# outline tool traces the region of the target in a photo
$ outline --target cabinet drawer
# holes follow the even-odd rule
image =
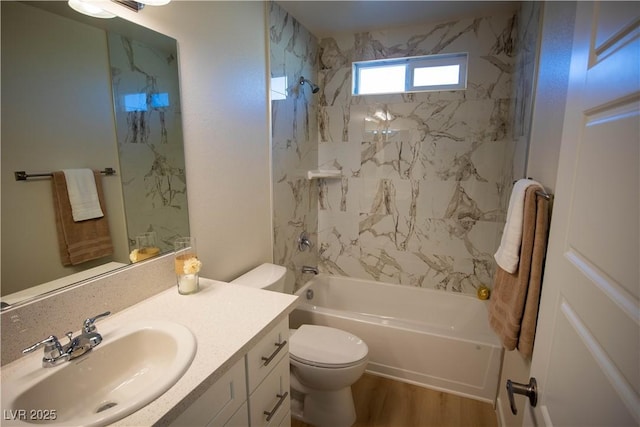
[[[243,404],[236,412],[224,425],[224,427],[246,427],[249,425],[248,418],[248,406],[246,400]]]
[[[228,371],[219,379],[201,396],[179,416],[170,425],[176,427],[197,426],[222,426],[238,409],[246,400],[247,394],[246,387],[244,358],[242,358]]]
[[[283,357],[278,363],[271,372],[249,397],[250,421],[252,427],[261,426],[279,426],[284,418],[290,414],[290,392],[289,369],[289,361],[288,357]]]
[[[286,413],[280,424],[279,427],[291,427],[292,423],[291,418],[291,413],[290,411]]]
[[[247,370],[249,389],[250,394],[254,390],[277,364],[285,354],[288,361],[289,335],[289,327],[288,318],[285,318],[277,325],[250,350],[247,355]]]

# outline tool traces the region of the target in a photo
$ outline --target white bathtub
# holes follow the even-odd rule
[[[335,276],[318,275],[304,285],[296,294],[300,295],[299,304],[290,317],[290,326],[296,328],[303,323],[329,326],[345,330],[356,335],[365,341],[369,348],[369,363],[367,372],[495,404],[497,393],[503,349],[498,337],[491,331],[487,317],[487,303],[470,296],[435,290],[424,289]],[[310,290],[314,296],[308,300],[307,295]]]

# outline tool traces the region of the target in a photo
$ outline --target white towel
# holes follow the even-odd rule
[[[73,218],[75,222],[96,218],[104,217],[104,215],[101,209],[96,186],[94,174],[91,169],[65,169],[64,172],[66,181],[69,199],[72,208]]]
[[[533,185],[543,188],[541,184],[533,180],[527,179],[520,179],[514,184],[510,198],[506,221],[500,245],[494,256],[497,263],[501,268],[509,273],[514,273],[518,268],[523,226],[524,202],[525,193],[527,188]]]

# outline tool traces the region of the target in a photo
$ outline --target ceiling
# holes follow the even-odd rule
[[[314,35],[319,38],[342,33],[353,33],[406,26],[429,22],[439,22],[455,19],[483,16],[507,10],[512,11],[517,7],[518,1],[447,1],[425,0],[404,1],[380,0],[339,1],[329,0],[319,1],[309,0],[278,0],[280,5]]]

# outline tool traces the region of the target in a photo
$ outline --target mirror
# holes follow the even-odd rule
[[[178,71],[177,45],[175,40],[120,18],[98,19],[82,15],[69,8],[66,1],[23,2],[1,2],[2,34],[2,191],[1,217],[2,223],[1,280],[2,302],[13,306],[47,292],[129,265],[131,259],[139,261],[145,258],[133,256],[143,238],[155,240],[155,254],[170,251],[175,237],[189,234]],[[97,178],[102,188],[104,209],[113,250],[110,254],[73,265],[63,266],[59,246],[69,235],[57,232],[51,176],[45,176],[55,171],[78,168],[98,170],[115,169],[115,175],[103,174]],[[19,182],[13,174],[17,171],[38,175]]]

